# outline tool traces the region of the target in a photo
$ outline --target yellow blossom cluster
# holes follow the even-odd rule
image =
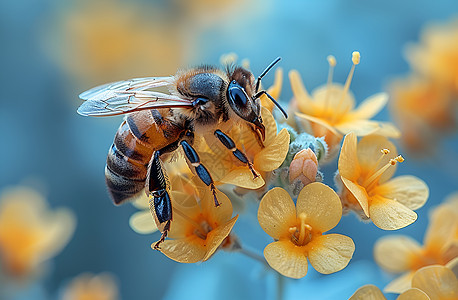
[[[445,24],[428,25],[422,32],[419,43],[408,45],[405,54],[412,70],[406,77],[394,80],[390,83],[388,90],[392,98],[390,105],[391,114],[404,133],[402,141],[411,152],[417,154],[435,151],[434,147],[442,136],[452,132],[456,132],[458,121],[456,115],[458,92],[458,20],[454,19]]]
[[[9,277],[20,279],[24,279],[31,276],[37,275],[43,263],[56,255],[64,248],[73,234],[75,227],[75,219],[72,213],[65,209],[61,209],[53,210],[49,209],[45,200],[39,193],[32,189],[24,187],[18,187],[4,190],[0,196],[0,269]]]
[[[423,267],[431,265],[445,265],[458,258],[458,194],[455,194],[431,212],[429,226],[424,237],[423,246],[413,239],[408,236],[400,235],[391,235],[384,237],[377,241],[374,250],[375,261],[384,269],[390,272],[397,273],[403,273],[403,275],[391,282],[384,290],[388,292],[401,293],[410,288],[413,276],[417,270]]]
[[[65,288],[60,300],[119,300],[119,293],[116,281],[110,273],[103,273],[96,275],[88,273],[83,273],[72,279],[70,282]]]

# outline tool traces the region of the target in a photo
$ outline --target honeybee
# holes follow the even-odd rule
[[[264,140],[265,131],[260,112],[260,96],[265,95],[287,116],[285,110],[264,90],[259,90],[261,80],[281,58],[277,58],[256,79],[250,71],[238,66],[227,66],[225,70],[210,66],[202,66],[178,72],[175,76],[138,78],[106,84],[91,89],[79,95],[80,99],[85,100],[77,111],[82,116],[110,116],[127,114],[116,134],[112,145],[108,153],[105,174],[108,190],[115,204],[120,204],[136,196],[144,190],[149,197],[151,211],[158,227],[162,233],[160,240],[155,244],[155,249],[159,249],[160,243],[164,241],[170,228],[173,213],[168,184],[161,160],[181,146],[189,166],[213,193],[215,205],[220,205],[216,196],[216,189],[211,175],[205,166],[201,164],[198,153],[193,146],[195,135],[206,135],[211,134],[230,151],[236,158],[250,169],[254,177],[259,176],[254,169],[252,163],[229,136],[220,130],[242,122],[250,127],[260,143]],[[169,90],[160,93],[159,88]]]

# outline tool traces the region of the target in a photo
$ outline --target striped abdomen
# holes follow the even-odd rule
[[[177,140],[181,131],[174,126],[167,120],[162,119],[163,122],[159,125],[156,121],[161,117],[158,110],[146,110],[133,113],[127,116],[124,122],[120,126],[115,136],[114,141],[108,153],[105,171],[106,183],[110,194],[115,203],[119,204],[125,200],[133,197],[144,189],[147,176],[147,171],[148,165],[155,150],[158,150]],[[167,113],[167,110],[161,113]]]

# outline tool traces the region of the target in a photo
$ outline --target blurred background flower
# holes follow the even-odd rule
[[[210,2],[206,1],[121,0],[88,1],[66,0],[0,1],[0,88],[0,125],[2,129],[0,188],[18,184],[25,176],[39,179],[47,189],[46,198],[52,207],[68,207],[77,215],[78,225],[73,238],[62,252],[53,259],[52,271],[42,280],[43,287],[29,290],[21,299],[43,299],[42,289],[51,294],[64,282],[84,272],[98,273],[108,271],[119,279],[119,298],[126,299],[149,297],[174,299],[178,296],[205,299],[201,292],[203,284],[209,295],[217,295],[222,299],[231,299],[245,295],[252,299],[273,299],[275,278],[265,273],[264,267],[238,254],[219,251],[209,261],[193,266],[183,266],[150,249],[151,242],[159,238],[159,232],[140,236],[129,228],[129,217],[137,210],[131,206],[114,207],[106,191],[103,173],[107,152],[122,118],[82,118],[76,114],[79,93],[97,84],[131,77],[171,75],[179,68],[205,63],[218,64],[221,54],[231,52],[249,60],[255,77],[277,56],[283,56],[280,65],[286,74],[296,68],[310,91],[321,85],[327,78],[327,55],[332,53],[340,64],[333,77],[341,83],[352,66],[348,55],[357,48],[363,60],[357,67],[351,86],[358,107],[363,99],[384,91],[387,82],[403,73],[420,72],[404,55],[406,45],[416,45],[431,57],[442,54],[424,38],[422,32],[432,23],[446,27],[453,26],[458,10],[458,3],[452,0],[363,2],[335,0],[316,2],[268,0]],[[449,120],[457,120],[451,108],[457,101],[448,99],[448,93],[441,88],[430,91],[438,101],[398,100],[396,94],[390,92],[389,106],[395,106],[406,126],[384,108],[373,119],[397,124],[402,132],[402,148],[410,138],[434,149],[437,155],[414,160],[407,155],[398,175],[412,174],[424,180],[430,188],[430,197],[425,206],[417,210],[418,220],[398,232],[421,242],[428,224],[427,211],[455,190],[458,179],[458,140],[454,129],[437,141],[444,131],[449,132]],[[382,288],[393,278],[380,272],[371,260],[374,241],[387,233],[370,224],[361,224],[358,218],[350,215],[343,218],[331,232],[340,232],[352,238],[356,246],[352,260],[346,269],[325,277],[310,270],[306,278],[297,281],[285,280],[285,299],[295,299],[306,292],[321,299],[349,298],[360,285],[371,283]],[[246,214],[240,215],[233,229],[246,247],[261,250],[271,241],[256,221],[256,202],[246,201]],[[293,96],[289,81],[285,75],[279,99],[284,107]],[[330,175],[338,168],[335,160],[319,170]],[[275,75],[272,71],[262,80],[265,87],[273,86]],[[332,176],[325,176],[324,182],[332,186]],[[402,117],[414,111],[419,117]],[[176,289],[182,284],[187,290]]]

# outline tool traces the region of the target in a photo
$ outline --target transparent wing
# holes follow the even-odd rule
[[[192,107],[192,101],[173,95],[147,90],[154,88],[171,85],[175,82],[174,77],[147,77],[143,78],[138,78],[106,84],[88,90],[79,95],[79,98],[86,101],[78,108],[77,112],[84,116],[110,116],[128,113],[139,110],[170,107]]]

